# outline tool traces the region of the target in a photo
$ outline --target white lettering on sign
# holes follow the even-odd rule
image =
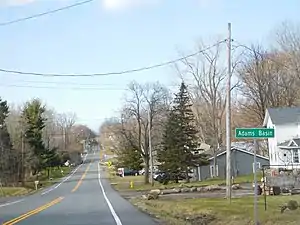
[[[263,130],[259,130],[259,136],[273,136],[273,131],[269,130],[265,131]]]
[[[254,136],[255,136],[255,132],[253,131],[238,131],[238,136],[243,136],[248,137],[251,136],[249,137]]]

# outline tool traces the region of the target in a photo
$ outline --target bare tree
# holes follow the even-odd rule
[[[156,136],[158,132],[158,128],[154,127],[157,123],[155,122],[162,119],[162,113],[166,108],[167,103],[168,105],[168,99],[169,97],[167,89],[158,83],[141,85],[133,81],[129,86],[129,92],[123,110],[121,118],[122,134],[131,146],[135,149],[139,151],[144,161],[145,167],[145,183],[149,183],[149,161],[150,157],[149,150],[149,135],[148,131],[151,123],[151,128],[153,131],[156,130]],[[158,144],[158,140],[153,142],[154,145]],[[150,119],[149,122],[148,115]]]
[[[243,97],[240,102],[244,108],[244,113],[247,114],[249,119],[257,126],[261,125],[264,119],[265,113],[267,107],[272,107],[293,106],[297,104],[299,90],[298,90],[299,78],[293,73],[288,73],[285,66],[284,61],[285,56],[279,52],[272,52],[264,50],[261,46],[252,46],[246,55],[244,61],[239,69],[238,76],[242,83],[240,91]]]
[[[196,57],[192,59],[183,59],[183,68],[179,70],[183,79],[188,80],[192,78],[193,84],[190,88],[191,98],[193,102],[193,109],[195,114],[197,126],[199,129],[199,138],[204,142],[212,146],[214,156],[216,156],[217,151],[222,145],[224,130],[224,125],[222,122],[224,118],[225,102],[225,83],[226,69],[222,60],[222,50],[223,45],[219,44],[216,48],[201,53]],[[203,50],[203,43],[198,47]]]
[[[63,148],[65,151],[68,147],[69,141],[69,137],[71,134],[71,130],[76,121],[76,114],[74,113],[62,113],[57,115],[57,123],[60,128],[61,133],[63,138],[63,143],[64,143]]]

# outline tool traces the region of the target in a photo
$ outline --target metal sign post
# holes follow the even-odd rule
[[[240,139],[254,139],[254,155],[253,162],[254,172],[253,170],[254,176],[254,225],[259,225],[258,218],[258,206],[257,202],[258,194],[257,171],[257,159],[256,157],[258,149],[258,144],[257,139],[265,139],[274,138],[275,136],[275,130],[272,128],[236,128],[235,131],[235,138]]]
[[[255,225],[259,225],[258,218],[257,200],[258,191],[257,176],[257,161],[256,157],[258,148],[258,143],[256,139],[254,139],[254,158],[253,160],[254,164],[253,168],[254,166],[254,223]]]

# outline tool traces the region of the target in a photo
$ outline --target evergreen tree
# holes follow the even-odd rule
[[[9,108],[7,104],[7,101],[5,101],[0,98],[0,182],[9,182],[10,176],[12,171],[10,170],[12,169],[14,165],[12,159],[15,155],[14,156],[15,152],[13,152],[12,147],[10,136],[8,132],[7,127],[5,121],[9,114]]]
[[[162,148],[158,152],[158,160],[161,162],[160,169],[169,173],[172,175],[173,179],[178,180],[178,176],[183,172],[188,182],[188,175],[190,168],[194,167],[200,164],[206,164],[207,160],[205,155],[197,155],[193,154],[196,149],[198,145],[197,136],[196,137],[197,131],[195,125],[195,120],[194,115],[191,109],[192,105],[188,94],[187,87],[183,82],[180,87],[179,93],[175,95],[175,97],[171,111],[166,125],[165,130],[164,138]]]
[[[27,102],[23,110],[22,115],[25,121],[25,131],[24,135],[26,140],[31,148],[33,154],[36,159],[36,163],[33,167],[36,173],[47,167],[48,162],[48,158],[50,153],[49,149],[46,148],[42,137],[42,132],[45,126],[46,120],[43,115],[45,111],[45,107],[44,107],[39,99],[33,99],[31,102]]]
[[[118,162],[119,166],[124,167],[135,170],[140,170],[144,167],[142,166],[143,160],[141,154],[135,149],[131,147],[128,146],[118,154]]]

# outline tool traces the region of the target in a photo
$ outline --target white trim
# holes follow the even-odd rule
[[[271,118],[269,114],[268,109],[266,109],[265,115],[263,123],[263,126],[267,126],[268,121],[269,117],[271,121]]]
[[[210,165],[210,174],[211,178],[216,177],[220,176],[219,175],[219,169],[217,164],[216,166],[216,170],[212,169],[214,168],[214,165]],[[215,172],[216,172],[216,174],[212,174]]]
[[[260,162],[256,162],[257,166],[257,169],[261,169],[261,163]],[[255,168],[254,163],[252,163],[252,167],[253,173],[255,172]]]
[[[231,150],[236,150],[250,155],[254,156],[254,153],[250,152],[240,148],[234,147],[232,147]],[[269,160],[269,158],[259,155],[256,155],[256,157],[264,159]],[[216,157],[218,157],[224,154],[226,154],[226,150],[216,155]],[[215,158],[214,157],[211,157],[207,160],[211,160]]]
[[[293,140],[295,139],[293,139],[289,142],[288,147],[299,147],[295,141]],[[293,142],[295,145],[296,146],[290,146]]]
[[[198,181],[201,181],[201,169],[198,165],[198,169],[197,167],[198,171]]]

